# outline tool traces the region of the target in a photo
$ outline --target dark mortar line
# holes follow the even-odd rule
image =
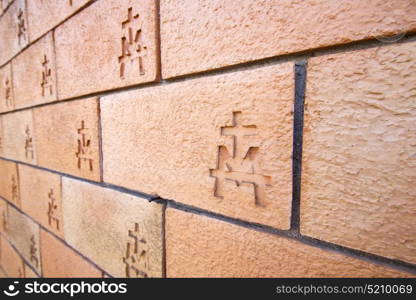
[[[61,242],[67,247],[72,250],[83,259],[89,263],[101,272],[108,276],[113,277],[113,276],[106,272],[103,268],[99,266],[93,261],[71,245],[67,243],[64,239],[57,235],[48,228],[44,226],[25,212],[23,211],[13,203],[0,196],[0,198],[15,209],[21,214],[28,218],[37,225],[43,230],[50,234]],[[22,258],[27,264],[27,262],[18,250],[7,237],[6,237],[7,241],[12,245]],[[32,270],[36,271],[36,274],[39,275],[39,273],[30,266]],[[39,233],[39,241],[40,239],[40,231]],[[3,236],[6,236],[4,233]],[[40,254],[41,256],[41,251]],[[43,268],[42,271],[43,273]]]
[[[139,83],[111,89],[88,93],[63,99],[60,99],[45,103],[38,104],[10,111],[0,113],[0,115],[3,115],[30,109],[62,103],[79,100],[91,97],[103,97],[115,95],[126,92],[135,91],[152,87],[158,87],[185,81],[232,73],[257,69],[263,67],[277,65],[289,62],[293,62],[305,60],[312,57],[323,56],[338,53],[342,53],[359,50],[369,49],[377,47],[382,47],[391,45],[394,43],[387,43],[376,40],[362,40],[340,45],[331,46],[314,49],[310,49],[300,52],[279,55],[251,61],[194,73],[187,74],[171,78],[156,80],[152,82]],[[399,41],[394,44],[401,44],[416,41],[416,32],[414,33],[409,33]]]
[[[294,67],[295,83],[294,115],[293,122],[293,143],[292,166],[292,198],[291,221],[291,230],[299,232],[300,228],[300,209],[301,187],[302,154],[303,134],[304,110],[306,80],[307,64],[306,60],[301,62],[296,62]]]

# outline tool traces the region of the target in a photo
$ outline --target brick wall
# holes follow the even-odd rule
[[[0,0],[0,275],[7,277],[185,277],[201,276],[272,277],[344,277],[416,277],[416,2],[412,0],[383,1],[287,0],[159,0],[41,0]]]

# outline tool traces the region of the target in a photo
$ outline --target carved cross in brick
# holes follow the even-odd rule
[[[11,86],[9,78],[6,78],[5,81],[5,94],[6,106],[8,107],[12,105],[12,99],[11,90]]]
[[[123,257],[123,262],[126,266],[126,277],[143,277],[147,279],[148,275],[145,271],[149,269],[147,253],[147,243],[145,239],[141,235],[139,225],[138,223],[135,223],[134,231],[129,230],[129,236],[132,240],[127,242],[126,253],[125,257]]]
[[[2,213],[2,226],[4,231],[7,230],[8,226],[7,213],[8,212],[4,211]]]
[[[54,195],[54,191],[52,188],[48,194],[49,201],[48,206],[48,210],[47,214],[48,216],[48,222],[50,226],[53,226],[53,223],[55,223],[57,231],[58,229],[59,231],[59,219],[57,215],[58,207],[55,196]]]
[[[30,129],[28,125],[26,127],[25,134],[26,132],[25,143],[25,157],[27,158],[31,157],[32,160],[34,158],[34,154],[33,139],[31,136]]]
[[[24,17],[24,14],[22,10],[23,9],[19,9],[18,16],[17,14],[18,21],[17,25],[18,29],[18,41],[20,45],[23,38],[23,42],[26,38],[26,29]]]
[[[127,19],[121,23],[121,27],[125,32],[121,39],[121,44],[122,52],[118,59],[120,66],[120,77],[124,78],[126,70],[126,64],[129,63],[130,65],[137,61],[139,69],[139,74],[144,76],[145,72],[144,67],[143,58],[147,49],[147,46],[143,44],[142,38],[142,28],[140,16],[139,14],[133,14],[133,8],[129,7],[127,14]]]
[[[218,146],[217,169],[210,169],[210,176],[215,178],[214,197],[223,198],[224,194],[225,186],[227,182],[232,184],[239,188],[243,187],[250,190],[253,195],[255,205],[263,206],[266,199],[266,188],[271,182],[270,176],[260,174],[260,169],[257,158],[259,147],[246,145],[249,140],[257,135],[257,127],[254,125],[247,125],[243,124],[242,116],[242,112],[233,112],[233,117],[232,126],[227,126],[221,127],[221,135],[231,137],[233,141],[231,154],[225,146]]]
[[[42,74],[42,82],[41,80],[42,96],[44,97],[46,93],[47,90],[49,90],[49,94],[52,95],[52,83],[50,79],[51,79],[51,70],[48,65],[49,63],[49,61],[46,54],[44,57],[42,63],[42,69],[43,67]]]
[[[86,165],[88,165],[90,171],[93,171],[93,159],[92,159],[90,151],[91,141],[87,136],[88,128],[85,127],[85,123],[82,119],[81,123],[81,127],[77,129],[77,132],[79,136],[77,143],[77,149],[76,156],[78,161],[77,163],[78,169],[82,169],[83,162],[88,164]]]
[[[18,188],[17,181],[14,175],[13,174],[11,179],[12,183],[12,201],[16,203],[17,201],[18,203],[19,196],[18,192]]]
[[[37,251],[38,251],[34,235],[32,235],[30,241],[31,242],[30,247],[30,260],[36,267],[37,268],[39,263],[37,255]]]

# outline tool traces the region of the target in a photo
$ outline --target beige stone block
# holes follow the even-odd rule
[[[28,28],[25,0],[14,0],[13,2],[4,14],[0,19],[0,67],[7,62],[29,43]]]
[[[22,259],[16,251],[5,238],[4,236],[0,236],[0,264],[5,273],[6,277],[15,278],[23,278],[25,273],[24,272],[24,263]]]
[[[104,270],[115,277],[161,277],[163,272],[162,259],[163,251],[162,247],[163,233],[163,206],[156,203],[150,203],[144,199],[127,194],[67,178],[62,178],[63,183],[64,239],[72,246],[94,262]]]
[[[270,1],[244,0],[160,0],[162,70],[163,78],[178,76],[274,56],[314,49],[398,33],[416,31],[416,2],[412,0],[399,0],[391,1],[377,0],[355,1],[313,0],[274,0]]]
[[[18,165],[19,171],[21,202],[21,209],[35,220],[43,226],[59,236],[63,237],[63,223],[62,212],[61,189],[61,179],[59,175],[23,165]]]
[[[77,176],[97,181],[100,181],[100,161],[98,133],[99,119],[98,102],[96,98],[87,98],[85,99],[46,106],[34,109],[34,117],[36,129],[36,138],[38,142],[38,153],[39,157],[38,162],[40,166]]]
[[[375,254],[416,264],[416,92],[415,88],[416,76],[416,43],[412,42],[312,58],[309,62],[307,83],[303,158],[301,212],[301,230],[302,234],[333,243]]]
[[[13,69],[13,84],[15,100],[14,103],[14,108],[17,109],[41,104],[57,100],[56,85],[56,77],[55,58],[52,33],[49,33],[24,51],[12,61]]]
[[[13,89],[12,74],[12,67],[11,62],[0,68],[0,112],[4,112],[9,111],[14,109],[14,102],[15,104],[14,97]]]
[[[65,0],[61,1],[51,0],[36,0],[34,1],[27,1],[28,16],[30,39],[34,40],[56,26],[89,2],[92,0]]]
[[[16,163],[15,163],[0,159],[0,197],[1,197],[11,202],[16,206],[20,206],[20,198],[19,183],[19,179],[17,167]]]
[[[166,225],[167,277],[174,277],[414,277],[414,275],[344,255],[336,252],[328,251],[303,244],[297,241],[253,230],[199,215],[192,214],[169,208],[166,212]]]
[[[33,115],[31,109],[7,114],[2,116],[3,132],[3,156],[6,158],[25,162],[33,164],[36,164],[37,160],[36,141],[33,123]]]
[[[98,278],[102,275],[100,271],[88,262],[73,250],[55,237],[43,230],[41,230],[42,261],[43,273],[43,277],[74,278],[79,278],[94,277]]]
[[[60,98],[65,98],[147,82],[155,81],[157,78],[156,15],[156,0],[135,1],[131,0],[120,1],[116,0],[103,0],[96,2],[67,21],[56,29],[55,34],[58,74],[58,92]]]
[[[104,167],[104,181],[191,205],[235,218],[286,229],[290,226],[292,191],[291,177],[292,131],[293,118],[291,114],[293,103],[293,64],[286,63],[277,65],[223,75],[201,78],[178,83],[115,94],[103,97],[101,102]]]
[[[34,222],[27,216],[18,211],[15,207],[9,206],[8,208],[9,216],[9,220],[7,230],[7,235],[8,239],[16,248],[27,262],[41,274],[40,247],[39,238],[39,225]]]

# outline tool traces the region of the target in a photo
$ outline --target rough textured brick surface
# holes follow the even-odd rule
[[[157,78],[156,39],[156,8],[154,0],[134,1],[102,0],[93,4],[57,28],[55,35],[57,55],[59,94],[60,98],[64,98],[140,83],[152,81]],[[122,53],[122,37],[126,37],[126,45],[123,57]],[[123,22],[129,20],[129,15],[128,11],[131,7],[131,21],[122,25]],[[120,69],[123,62],[125,67],[123,73]],[[132,29],[130,39],[128,33],[130,28]],[[132,56],[127,56],[128,50]]]
[[[230,216],[282,228],[289,228],[291,201],[291,164],[292,142],[293,65],[289,63],[280,65],[207,78],[192,80],[181,83],[112,95],[103,98],[101,103],[103,133],[104,181],[113,183],[189,204]]]
[[[0,65],[4,64],[9,60],[28,44],[29,39],[28,34],[28,27],[25,0],[15,0],[0,19]]]
[[[50,0],[43,0],[39,1],[35,1],[27,1],[28,15],[29,28],[29,32],[31,40],[35,40],[36,39],[57,25],[61,22],[79,9],[86,4],[92,0],[66,0],[62,1]]]
[[[315,0],[310,1],[296,0],[280,0],[266,1],[248,0],[242,1],[232,0],[161,0],[161,35],[162,69],[163,77],[169,77],[221,67],[232,64],[278,55],[349,42],[399,32],[416,30],[416,2],[411,0],[382,1],[384,0],[352,1]]]
[[[0,197],[1,197],[13,203],[17,206],[20,206],[19,177],[18,174],[17,166],[15,163],[3,160],[0,159]]]
[[[82,182],[66,178],[62,178],[63,183],[64,233],[66,241],[75,248],[95,262],[110,274],[117,277],[162,277],[162,204],[150,203],[144,199]],[[135,269],[139,270],[139,274],[136,274]]]
[[[25,162],[35,164],[37,160],[36,155],[36,145],[33,122],[32,110],[26,110],[8,114],[2,116],[3,132],[3,157]]]
[[[98,134],[98,103],[96,98],[89,98],[38,108],[34,110],[34,116],[36,131],[36,138],[38,142],[38,153],[39,157],[38,162],[40,166],[60,171],[66,173],[98,181],[100,178],[100,166]]]
[[[56,100],[56,78],[55,57],[54,53],[52,33],[50,33],[30,46],[12,61],[13,69],[13,84],[15,100],[14,105],[15,109],[31,106]]]
[[[20,278],[24,277],[24,265],[23,261],[16,251],[9,243],[4,236],[0,236],[0,249],[1,253],[0,258],[0,264],[2,268],[8,277],[15,278]]]
[[[40,252],[39,233],[39,225],[34,222],[28,217],[20,212],[12,206],[8,207],[9,216],[9,220],[7,230],[7,236],[8,238],[29,264],[30,263],[40,274],[41,270]]]
[[[39,277],[31,268],[28,264],[24,264],[24,277],[27,278],[39,278]]]
[[[11,63],[4,65],[4,67],[0,68],[0,112],[2,112],[9,111],[14,109],[14,97],[12,80]]]
[[[63,223],[62,212],[61,189],[61,180],[60,176],[49,172],[22,165],[19,165],[19,169],[21,209],[33,218],[33,219],[59,236],[63,236]]]
[[[168,209],[166,213],[167,263],[167,277],[174,277],[410,277],[410,274],[394,270],[389,268],[306,245],[296,241],[252,230],[217,220],[172,209]]]
[[[40,239],[41,239],[42,255],[42,259],[43,277],[75,277],[77,278],[82,277],[101,277],[101,272],[78,254],[62,242],[48,232],[41,230]]]
[[[414,186],[416,181],[416,64],[416,43],[402,44],[313,58],[309,62],[306,98],[307,108],[305,118],[303,177],[302,185],[301,230],[303,234],[324,240],[388,257],[416,264],[416,190]]]

